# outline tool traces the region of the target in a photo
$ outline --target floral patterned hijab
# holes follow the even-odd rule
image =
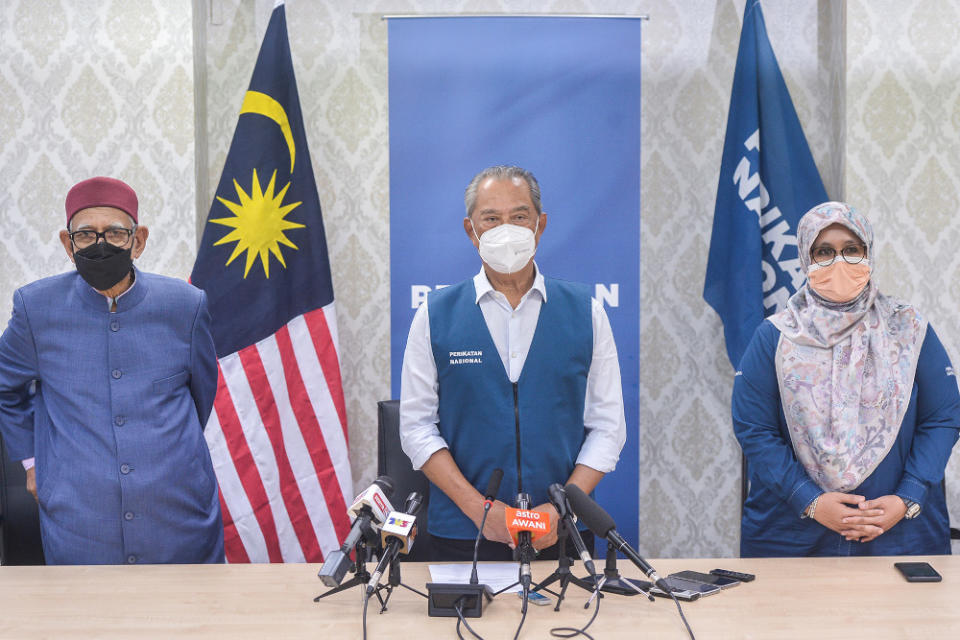
[[[857,488],[881,462],[895,442],[911,396],[918,358],[928,322],[912,307],[880,293],[872,279],[857,298],[846,303],[833,303],[821,297],[807,283],[789,299],[787,307],[769,318],[781,332],[775,359],[784,415],[796,455],[812,479],[824,490],[848,492]],[[835,222],[844,225],[864,242],[872,269],[877,265],[872,228],[866,218],[844,203],[828,202],[812,208],[801,218],[797,233],[799,256],[805,271],[810,267],[810,249],[821,231]]]

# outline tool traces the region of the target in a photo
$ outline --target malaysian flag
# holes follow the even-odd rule
[[[283,4],[278,2],[272,13],[205,228],[190,281],[207,292],[219,365],[218,394],[205,433],[218,477],[225,530],[226,557],[229,562],[319,562],[347,535],[350,525],[345,506],[353,491],[347,444],[347,424],[338,358],[334,299],[321,210],[307,145],[291,58]]]

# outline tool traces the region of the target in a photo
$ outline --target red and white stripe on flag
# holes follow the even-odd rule
[[[351,525],[345,509],[353,494],[348,452],[347,423],[338,357],[334,303],[294,318],[273,335],[219,360],[218,393],[205,432],[219,483],[225,533],[225,549],[227,562],[320,562],[347,534]]]

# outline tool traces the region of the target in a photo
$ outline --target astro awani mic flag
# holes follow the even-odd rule
[[[218,395],[205,432],[218,478],[225,531],[226,556],[229,562],[318,562],[346,536],[350,525],[345,506],[353,491],[347,445],[347,424],[338,358],[334,300],[323,221],[304,128],[287,35],[284,6],[279,2],[272,14],[240,113],[217,191],[208,216],[191,281],[207,292],[219,365]]]
[[[748,0],[745,10],[727,124],[703,297],[717,311],[723,323],[728,357],[736,368],[757,326],[767,316],[783,308],[789,298],[806,280],[798,255],[796,231],[798,221],[807,210],[828,199],[771,46],[758,0]]]

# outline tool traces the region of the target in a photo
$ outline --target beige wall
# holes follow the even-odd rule
[[[721,1],[652,3],[644,40],[642,205],[640,513],[641,543],[652,556],[727,556],[739,553],[740,483],[740,452],[732,433],[729,407],[733,369],[726,356],[719,317],[703,302],[702,293],[721,155],[744,2]],[[834,193],[837,146],[831,112],[838,98],[828,60],[838,52],[830,43],[839,42],[839,16],[827,11],[820,17],[817,2],[763,2],[769,35],[825,183]],[[654,361],[668,366],[643,366]]]
[[[960,1],[932,0],[905,3],[891,0],[851,1],[847,6],[846,107],[844,111],[847,131],[844,176],[848,201],[861,207],[874,222],[877,241],[878,279],[884,291],[907,299],[924,313],[944,344],[954,364],[960,362],[960,325],[957,321],[960,304],[960,198]],[[948,501],[954,526],[960,526],[960,459],[955,450],[946,474]]]
[[[619,463],[640,466],[641,551],[654,557],[738,554],[739,452],[728,421],[732,368],[726,360],[719,320],[701,296],[722,144],[744,0],[576,1],[381,1],[289,0],[287,11],[294,62],[331,253],[355,485],[364,486],[376,473],[376,400],[389,397],[389,219],[387,114],[387,38],[381,13],[502,12],[650,13],[644,28],[643,91],[641,360],[661,365],[641,367],[640,459]],[[9,185],[0,195],[0,306],[5,309],[14,286],[67,267],[52,239],[61,221],[62,195],[71,182],[92,173],[120,174],[138,186],[154,230],[144,267],[165,273],[186,276],[195,255],[194,200],[204,217],[220,172],[273,0],[211,0],[181,1],[7,0],[0,5],[0,165]],[[960,302],[957,211],[960,49],[956,35],[960,2],[763,0],[771,40],[831,198],[847,196],[874,219],[883,252],[882,284],[925,309],[954,356],[960,341],[951,312]],[[960,472],[947,479],[960,499]]]
[[[6,316],[14,288],[30,281],[71,267],[56,237],[65,220],[63,202],[67,189],[80,179],[103,174],[119,177],[130,183],[139,194],[141,221],[153,230],[141,263],[144,268],[180,277],[188,276],[195,254],[193,55],[191,33],[192,10],[190,0],[112,0],[5,0],[0,3],[0,171],[5,183],[0,196],[0,302]]]

